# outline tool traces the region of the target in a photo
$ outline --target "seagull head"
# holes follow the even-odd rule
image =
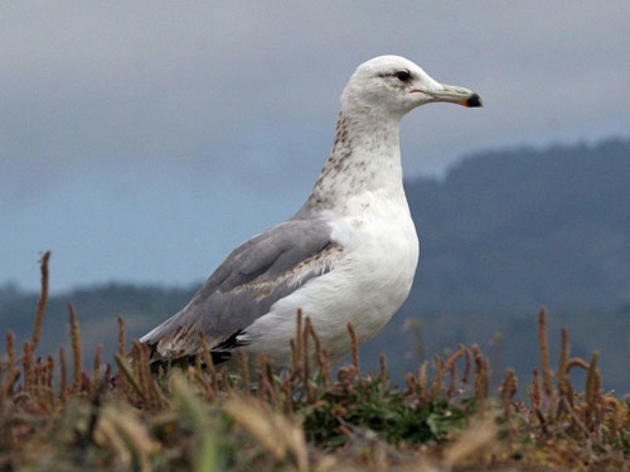
[[[367,109],[395,116],[399,118],[416,107],[429,103],[438,102],[448,102],[470,107],[482,107],[482,102],[478,94],[467,88],[440,83],[427,74],[423,69],[413,62],[403,57],[391,55],[386,55],[373,58],[363,63],[355,70],[343,92],[341,100],[344,107],[355,109]]]

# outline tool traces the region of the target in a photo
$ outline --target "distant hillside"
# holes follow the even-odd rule
[[[421,240],[421,258],[413,292],[406,306],[415,313],[474,313],[503,310],[513,314],[532,311],[542,304],[558,310],[583,310],[614,307],[630,300],[630,140],[609,140],[593,146],[556,146],[542,150],[524,149],[476,154],[451,169],[444,181],[422,179],[406,182],[407,195]]]
[[[630,371],[626,368],[630,335],[630,140],[611,140],[592,146],[555,146],[544,150],[524,149],[479,154],[462,161],[442,181],[423,178],[407,182],[408,197],[421,239],[421,259],[412,294],[401,310],[374,341],[363,347],[363,366],[375,368],[378,351],[387,352],[393,372],[413,371],[420,357],[462,343],[478,342],[487,348],[494,343],[500,368],[510,365],[517,367],[519,376],[530,377],[529,367],[537,363],[535,320],[538,307],[543,303],[551,309],[552,356],[557,357],[560,324],[569,325],[574,353],[587,358],[594,349],[600,350],[605,387],[630,392]],[[115,348],[116,314],[125,315],[129,336],[138,336],[186,304],[197,285],[180,289],[109,284],[52,297],[47,314],[41,352],[49,352],[67,341],[67,301],[76,304],[87,354],[98,344],[104,344],[107,355]],[[0,323],[23,337],[30,331],[37,298],[8,285],[0,289]],[[419,318],[421,330],[403,330],[403,326],[408,318]],[[500,348],[494,335],[502,332]]]

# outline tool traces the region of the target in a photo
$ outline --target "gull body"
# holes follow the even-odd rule
[[[468,89],[441,84],[433,79],[414,63],[399,56],[380,56],[361,64],[351,77],[343,92],[333,147],[308,199],[292,218],[255,236],[235,249],[182,310],[140,339],[151,347],[153,363],[158,364],[182,358],[194,358],[201,350],[199,332],[207,337],[215,363],[229,359],[233,350],[239,347],[253,356],[264,352],[278,368],[291,363],[290,339],[295,336],[296,311],[299,307],[310,319],[333,363],[350,350],[346,326],[351,321],[361,344],[373,337],[400,307],[409,294],[419,258],[419,242],[404,191],[399,140],[399,120],[409,111],[423,104],[441,101],[481,107],[479,96]]]

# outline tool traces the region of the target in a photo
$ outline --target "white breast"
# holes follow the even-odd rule
[[[405,199],[390,199],[376,192],[369,192],[349,201],[347,210],[348,216],[338,222],[332,237],[341,242],[342,246],[348,249],[348,257],[340,268],[352,283],[357,284],[361,293],[354,299],[360,301],[361,309],[355,311],[352,321],[362,341],[371,338],[393,315],[408,296],[417,266],[419,251],[418,237]]]
[[[348,200],[343,214],[332,219],[332,238],[343,246],[343,256],[330,272],[310,281],[297,291],[273,305],[270,313],[260,318],[246,330],[258,340],[248,347],[248,351],[264,352],[279,361],[290,357],[289,341],[295,334],[295,315],[297,307],[302,308],[304,315],[310,317],[318,334],[333,362],[349,352],[350,346],[346,325],[349,320],[354,327],[360,342],[364,342],[374,336],[399,308],[409,294],[417,265],[419,252],[418,239],[404,194],[401,198],[392,199],[377,192],[367,192]]]

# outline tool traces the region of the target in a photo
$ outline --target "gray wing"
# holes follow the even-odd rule
[[[301,287],[309,280],[329,271],[332,256],[341,252],[341,247],[331,240],[329,225],[320,220],[292,219],[278,225],[250,239],[236,248],[216,270],[182,310],[141,338],[141,342],[147,343],[151,348],[153,361],[167,361],[196,354],[200,347],[199,332],[205,333],[216,361],[221,360],[232,349],[241,345],[237,336],[245,334],[248,326],[266,313],[275,302]]]

